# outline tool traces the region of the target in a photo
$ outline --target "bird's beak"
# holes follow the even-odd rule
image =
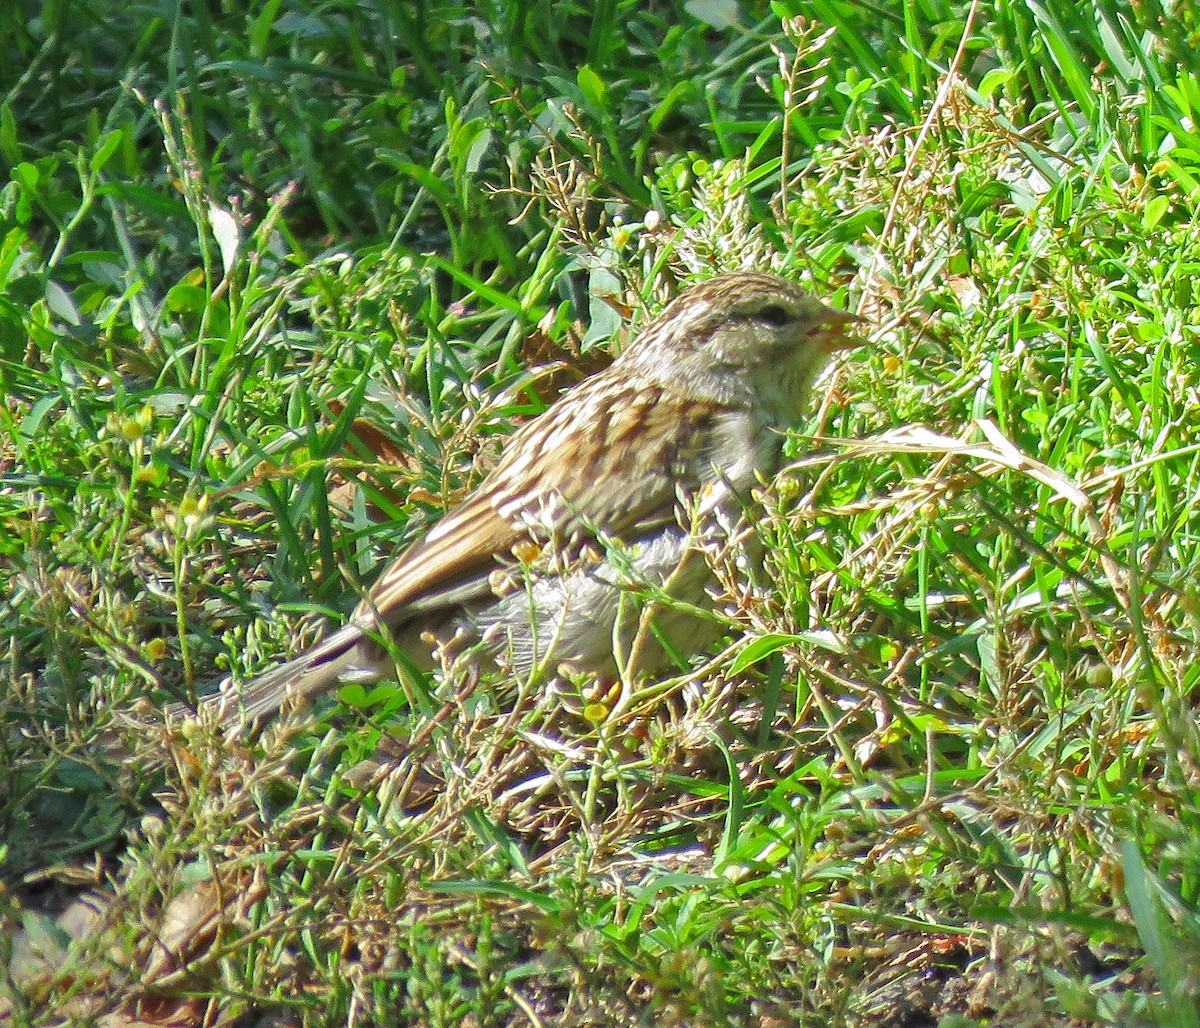
[[[830,308],[823,321],[812,330],[811,334],[818,345],[827,352],[834,352],[859,346],[867,342],[866,336],[855,330],[855,326],[868,325],[867,319],[852,313]]]

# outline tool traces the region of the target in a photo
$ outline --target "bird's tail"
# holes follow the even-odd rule
[[[383,672],[374,653],[382,649],[368,638],[361,625],[351,621],[298,656],[241,685],[226,682],[219,692],[201,699],[200,712],[214,711],[217,719],[225,726],[228,735],[236,736],[248,726],[274,714],[290,704],[306,704],[319,695],[349,682],[375,680]],[[186,713],[186,708],[178,704],[178,709],[170,711],[178,716]]]

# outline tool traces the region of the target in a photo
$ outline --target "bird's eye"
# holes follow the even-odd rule
[[[789,311],[781,305],[771,304],[764,307],[754,315],[754,320],[775,329],[782,328],[792,320]]]

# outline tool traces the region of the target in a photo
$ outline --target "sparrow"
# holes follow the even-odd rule
[[[864,341],[853,330],[863,319],[828,306],[792,282],[771,272],[739,271],[713,277],[673,300],[608,367],[566,391],[556,402],[513,434],[487,478],[421,538],[388,562],[347,622],[302,653],[240,686],[227,683],[218,698],[223,717],[245,726],[268,717],[290,702],[305,701],[350,683],[375,681],[395,674],[395,652],[414,670],[432,667],[437,647],[500,664],[516,675],[550,679],[581,675],[621,678],[649,675],[706,647],[720,629],[710,615],[715,581],[709,554],[729,539],[757,484],[779,471],[785,434],[802,414],[816,378],[833,352]]]

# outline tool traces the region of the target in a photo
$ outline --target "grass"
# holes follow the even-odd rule
[[[119,1009],[145,1023],[249,1023],[258,1010],[301,1024],[1194,1024],[1200,869],[1196,696],[1198,469],[1195,273],[1200,90],[1186,67],[1197,27],[1189,8],[1048,3],[981,12],[931,1],[883,11],[841,3],[409,6],[269,4],[259,12],[64,2],[2,13],[0,247],[0,621],[6,642],[0,761],[1,957],[12,1024],[83,1023]],[[478,683],[447,676],[414,696],[382,685],[228,747],[200,726],[163,728],[155,707],[270,666],[346,612],[385,555],[417,535],[479,479],[511,430],[620,345],[623,307],[636,328],[687,280],[746,263],[770,264],[873,319],[873,346],[847,359],[794,439],[762,524],[770,575],[750,592],[728,568],[727,640],[691,674],[643,687],[620,719],[486,675]]]

